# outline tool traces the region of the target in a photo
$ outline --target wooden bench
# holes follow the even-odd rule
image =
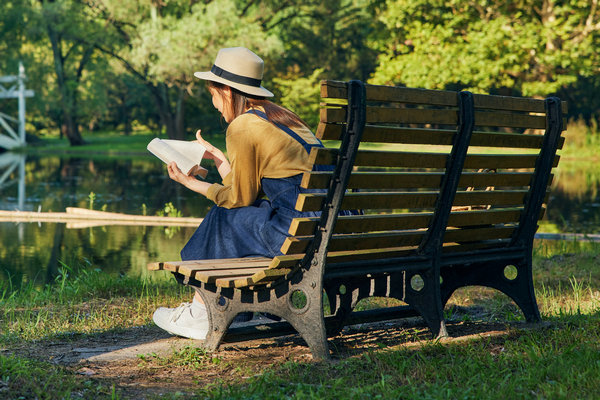
[[[329,359],[327,339],[349,323],[389,319],[416,314],[421,315],[434,336],[447,336],[443,315],[444,306],[456,288],[477,284],[498,289],[513,299],[529,321],[540,321],[532,280],[532,247],[538,219],[542,216],[552,178],[552,168],[558,165],[557,149],[562,147],[566,104],[555,97],[544,100],[443,91],[368,85],[358,82],[323,81],[321,86],[322,106],[317,136],[326,141],[328,147],[311,150],[313,164],[333,165],[333,172],[305,172],[302,184],[305,188],[328,189],[299,195],[296,208],[303,211],[322,211],[321,217],[294,219],[279,257],[165,262],[149,264],[151,270],[168,270],[182,275],[185,283],[195,287],[208,306],[211,329],[203,346],[209,350],[217,349],[235,315],[242,311],[265,312],[280,316],[291,324],[285,332],[297,331],[307,343],[315,359]],[[391,297],[406,303],[406,307],[385,308],[362,313],[352,312],[358,301],[369,296]],[[338,216],[340,210],[363,210],[362,215]],[[324,315],[324,298],[329,303],[330,315]]]

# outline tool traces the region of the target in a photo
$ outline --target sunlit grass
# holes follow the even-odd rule
[[[31,284],[12,291],[9,282],[0,282],[0,341],[11,342],[25,340],[38,340],[42,338],[61,337],[67,335],[86,334],[115,329],[123,329],[148,324],[153,311],[160,306],[177,304],[181,301],[191,299],[191,289],[176,284],[170,279],[162,279],[158,274],[154,277],[147,276],[143,277],[111,274],[106,274],[99,270],[73,269],[63,264],[53,283],[39,288]]]

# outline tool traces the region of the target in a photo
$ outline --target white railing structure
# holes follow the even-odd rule
[[[34,90],[25,89],[25,70],[21,62],[19,65],[19,75],[5,76],[0,76],[0,99],[18,98],[18,120],[4,113],[0,112],[0,125],[6,132],[6,134],[0,134],[0,148],[11,149],[17,147],[21,147],[26,145],[25,134],[25,98],[34,96]],[[17,133],[9,123],[9,122],[17,124]],[[11,86],[7,85],[14,84]]]

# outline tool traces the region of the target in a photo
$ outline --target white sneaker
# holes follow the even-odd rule
[[[161,307],[156,310],[153,315],[153,320],[156,325],[170,333],[176,335],[192,339],[203,340],[206,338],[209,327],[208,317],[205,311],[196,315],[192,315],[191,303],[183,303],[176,308],[171,308]]]

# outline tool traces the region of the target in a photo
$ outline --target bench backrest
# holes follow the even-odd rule
[[[422,254],[432,251],[472,251],[476,249],[527,245],[532,242],[551,181],[551,169],[558,164],[557,148],[561,148],[564,141],[560,136],[565,127],[566,104],[554,98],[545,100],[383,86],[366,85],[365,113],[366,119],[358,151],[352,155],[354,168],[348,179],[341,206],[345,210],[362,210],[362,215],[339,216],[326,246],[328,250],[327,261],[331,265],[348,261],[380,259]],[[340,150],[335,147],[348,131],[348,86],[345,82],[325,81],[321,85],[322,105],[317,136],[328,143],[326,148],[313,149],[311,156],[315,164],[334,165],[339,161]],[[283,256],[276,258],[281,267],[290,266],[308,250],[320,218],[298,218],[293,221],[289,237],[282,247]],[[328,194],[318,192],[299,195],[296,208],[301,211],[320,211]],[[312,171],[304,174],[303,187],[311,189],[328,189],[333,172]],[[363,264],[359,269],[364,273],[370,273]],[[370,263],[375,270],[379,264]]]

